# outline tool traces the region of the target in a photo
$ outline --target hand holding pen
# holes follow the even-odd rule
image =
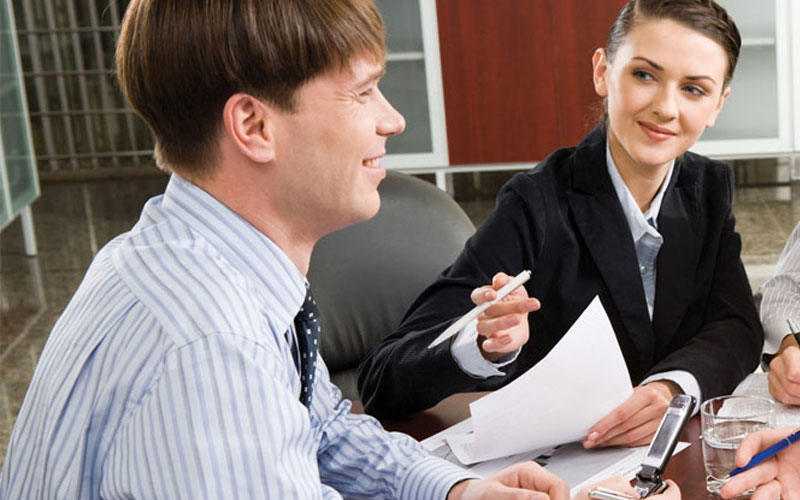
[[[800,331],[791,319],[786,319],[789,333],[783,341],[779,351],[770,362],[768,376],[769,390],[773,397],[781,403],[795,405],[800,404],[800,351],[797,347],[800,343]]]
[[[477,327],[479,348],[486,359],[493,361],[507,353],[515,351],[527,342],[529,335],[527,314],[540,308],[538,300],[528,297],[524,284],[530,277],[531,271],[524,271],[514,277],[499,272],[493,277],[492,284],[474,289],[471,295],[471,300],[476,306],[447,329],[432,342],[429,348],[434,347],[457,333],[472,321],[477,319]]]
[[[785,500],[800,500],[800,447],[792,444],[800,439],[800,431],[788,428],[759,431],[749,435],[743,440],[736,453],[736,462],[740,470],[734,469],[729,480],[721,490],[722,498],[732,498],[752,488],[757,488],[751,499],[756,500],[781,498]]]
[[[534,298],[529,298],[525,288],[522,284],[514,286],[513,280],[522,281],[524,271],[519,278],[509,276],[504,273],[498,273],[493,278],[491,286],[485,286],[474,290],[471,295],[472,302],[479,306],[488,302],[494,303],[478,316],[477,329],[479,336],[479,346],[484,357],[490,361],[494,361],[506,354],[517,350],[527,343],[530,334],[528,319],[528,313],[537,310],[541,307],[539,301]],[[514,287],[505,297],[499,297],[505,286]]]

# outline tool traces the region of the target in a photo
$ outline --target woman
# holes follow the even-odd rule
[[[557,150],[532,170],[511,179],[499,193],[495,210],[467,243],[459,258],[413,305],[398,330],[378,345],[362,364],[359,383],[366,411],[383,417],[423,410],[452,393],[498,389],[534,365],[555,345],[595,295],[599,296],[611,320],[636,390],[631,398],[591,428],[584,443],[586,447],[647,444],[673,395],[682,391],[703,399],[729,393],[757,364],[763,336],[740,256],[741,245],[731,207],[733,185],[731,167],[687,151],[715,121],[727,98],[741,43],[738,28],[722,7],[711,0],[631,0],[617,16],[606,46],[593,54],[593,82],[606,107],[606,118],[575,147]],[[457,339],[428,350],[429,342],[476,303],[487,301],[509,277],[497,271],[515,273],[532,268],[533,275],[526,285],[459,334]]]

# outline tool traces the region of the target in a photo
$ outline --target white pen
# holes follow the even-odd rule
[[[529,280],[531,275],[531,270],[524,270],[497,291],[497,297],[493,300],[476,306],[449,327],[432,342],[428,347],[429,349],[438,345],[458,332],[471,321],[475,319],[488,308],[500,301],[517,288]]]

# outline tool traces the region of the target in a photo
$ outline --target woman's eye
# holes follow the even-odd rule
[[[693,85],[689,85],[684,87],[684,90],[690,94],[696,96],[701,96],[706,95],[706,94],[705,90],[699,87]]]
[[[652,80],[654,79],[652,75],[648,72],[643,70],[636,70],[632,73],[637,79],[644,80]]]

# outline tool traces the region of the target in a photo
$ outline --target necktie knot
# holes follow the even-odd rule
[[[295,318],[295,321],[317,321],[318,311],[317,307],[312,295],[309,287],[306,287],[306,297],[303,304]]]
[[[318,309],[308,286],[305,300],[294,320],[297,341],[300,354],[299,363],[299,372],[301,380],[301,387],[300,400],[305,406],[310,407],[312,399],[318,349],[319,332]]]

